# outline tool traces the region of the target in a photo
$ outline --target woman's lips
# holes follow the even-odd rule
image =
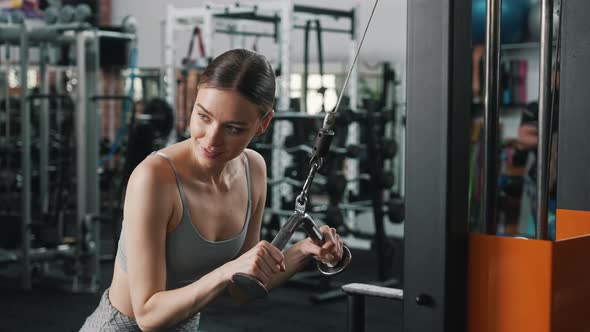
[[[215,159],[223,153],[221,152],[215,151],[211,151],[203,147],[201,147],[202,152],[205,157],[209,159]]]

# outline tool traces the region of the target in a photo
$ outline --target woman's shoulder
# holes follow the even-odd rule
[[[265,179],[266,177],[266,162],[263,157],[260,153],[254,150],[250,149],[245,149],[244,152],[247,156],[250,167],[252,173],[260,175],[263,175]]]
[[[157,155],[154,153],[145,158],[133,171],[129,180],[129,185],[140,184],[143,186],[155,186],[160,189],[165,188],[167,184],[175,184],[176,180],[169,161],[162,157]]]
[[[177,196],[175,196],[176,186],[175,176],[168,163],[164,158],[152,154],[144,159],[135,169],[130,176],[126,190],[124,210],[124,222],[128,225],[152,225],[154,230],[160,229],[159,226],[166,227],[177,209],[174,200]]]
[[[177,156],[182,153],[182,149],[185,148],[183,141],[165,147],[161,150],[155,151],[144,159],[136,168],[132,173],[132,177],[140,178],[144,181],[156,181],[155,184],[161,184],[170,183],[175,184],[175,178],[171,163],[178,167],[181,163]]]

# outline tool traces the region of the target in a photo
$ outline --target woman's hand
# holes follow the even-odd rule
[[[303,254],[307,256],[313,256],[315,259],[332,266],[336,265],[342,259],[343,251],[343,243],[335,228],[331,228],[325,224],[319,229],[323,236],[324,243],[321,247],[315,244],[310,238],[300,241],[300,249]]]
[[[227,280],[231,280],[232,276],[237,273],[244,273],[253,276],[261,282],[267,288],[274,275],[280,272],[284,272],[286,268],[284,260],[285,260],[283,253],[277,248],[268,242],[266,241],[261,241],[251,249],[236,259],[226,263],[223,267]]]

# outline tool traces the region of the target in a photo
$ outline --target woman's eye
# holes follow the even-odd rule
[[[229,126],[228,129],[230,133],[236,135],[241,133],[245,129],[233,126]]]
[[[210,120],[208,116],[204,114],[200,113],[198,113],[198,117],[203,121],[208,122]]]

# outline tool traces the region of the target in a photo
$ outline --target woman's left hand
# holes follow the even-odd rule
[[[319,229],[323,237],[324,243],[321,247],[315,244],[310,238],[300,241],[301,245],[300,249],[303,254],[307,256],[312,256],[316,259],[332,266],[337,264],[342,259],[343,251],[343,243],[335,228],[325,225],[319,228]]]

